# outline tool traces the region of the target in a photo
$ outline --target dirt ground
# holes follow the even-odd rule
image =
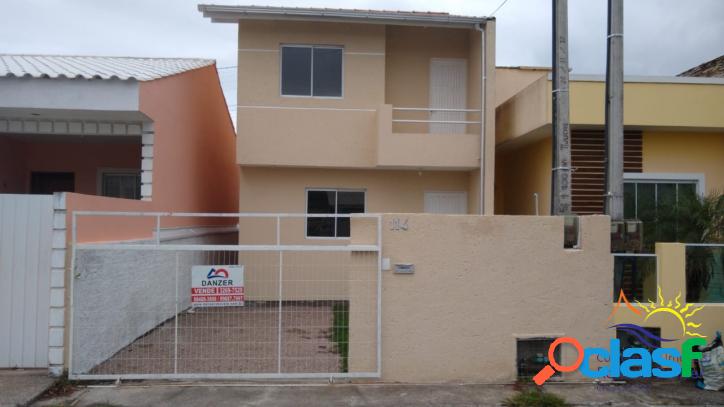
[[[124,348],[109,359],[92,369],[91,374],[131,374],[174,373],[174,353],[178,354],[176,373],[276,373],[278,369],[278,343],[279,322],[278,303],[249,303],[243,307],[198,308],[178,315],[178,327],[175,319],[170,319]],[[331,339],[333,320],[332,305],[284,304],[282,308],[281,371],[286,373],[317,372],[321,373],[340,372],[341,360]],[[174,334],[178,329],[178,347],[175,346]]]

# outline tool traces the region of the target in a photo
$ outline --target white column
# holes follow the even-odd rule
[[[53,197],[53,220],[50,283],[49,342],[48,355],[49,373],[54,376],[60,376],[64,371],[65,331],[65,294],[66,276],[71,276],[72,270],[66,271],[66,235],[67,231],[66,220],[66,206],[65,193],[55,193]]]
[[[150,201],[152,197],[153,159],[154,149],[154,140],[155,136],[153,123],[143,123],[142,132],[142,151],[141,174],[141,194],[142,200]]]

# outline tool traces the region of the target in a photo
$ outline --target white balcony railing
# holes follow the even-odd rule
[[[392,107],[393,112],[428,112],[432,114],[437,112],[442,113],[449,113],[468,114],[466,113],[480,114],[480,109],[461,109],[439,108],[421,108],[399,107]],[[392,123],[425,123],[448,124],[481,124],[480,120],[475,121],[469,120],[447,119],[396,119],[393,117]]]

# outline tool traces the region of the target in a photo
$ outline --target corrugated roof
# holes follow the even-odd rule
[[[215,22],[234,22],[240,19],[278,19],[320,21],[337,21],[363,23],[390,24],[405,24],[427,26],[436,26],[471,27],[494,18],[454,15],[444,12],[398,11],[361,9],[294,7],[281,7],[246,5],[225,5],[199,4],[198,9],[207,17],[211,18]]]
[[[214,64],[215,60],[205,59],[179,58],[147,58],[125,57],[85,56],[37,55],[22,55],[0,54],[0,77],[64,78],[99,79],[111,79],[148,81],[173,75]]]
[[[724,78],[724,55],[692,68],[679,74],[678,76],[689,77],[711,77]]]

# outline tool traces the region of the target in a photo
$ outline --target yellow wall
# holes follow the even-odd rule
[[[674,301],[679,294],[680,309],[685,308],[686,289],[685,266],[685,245],[680,243],[656,243],[657,265],[657,279],[665,302]],[[625,307],[619,307],[613,318],[614,323],[632,323],[647,327],[656,327],[661,328],[661,337],[669,339],[687,339],[692,336],[684,336],[680,321],[674,316],[667,313],[654,314],[648,320],[644,321],[645,312],[641,317]],[[702,305],[705,307],[698,311],[686,322],[693,322],[702,325],[694,331],[706,336],[707,342],[713,340],[716,330],[722,330],[722,323],[724,319],[724,304],[694,304],[689,306],[687,314]],[[663,347],[680,347],[682,340],[662,344]],[[649,299],[658,305],[662,299],[658,295]],[[638,310],[645,311],[639,304],[631,304]],[[651,309],[647,301],[643,304]]]
[[[697,131],[713,131],[724,128],[724,115],[721,110],[724,105],[724,84],[704,84],[653,82],[625,82],[624,87],[624,125],[645,128],[679,131],[686,129]],[[551,124],[551,81],[541,76],[538,80],[521,90],[498,107],[496,113],[496,119],[499,124],[496,130],[496,141],[500,143],[526,136],[543,126]],[[605,83],[601,81],[571,80],[570,85],[570,121],[571,125],[592,126],[603,126],[605,117]],[[525,83],[526,78],[517,78],[516,85]],[[508,90],[515,84],[506,84]],[[508,75],[502,74],[504,78],[513,79]]]
[[[724,116],[721,111],[724,104],[724,84],[648,83],[626,82],[624,86],[624,124],[640,126],[688,126],[705,129],[724,127]],[[596,124],[603,125],[605,120],[605,86],[604,82],[570,81],[571,109],[570,119],[572,124]]]
[[[495,196],[500,205],[496,205],[496,213],[503,214],[528,215],[535,215],[535,210],[533,193],[537,192],[539,196],[539,210],[541,215],[548,215],[550,211],[551,154],[551,139],[550,137],[528,144],[520,148],[499,153],[496,159],[496,186]]]
[[[651,173],[705,173],[706,194],[715,191],[724,192],[724,133],[699,133],[685,132],[680,133],[643,131],[643,171]]]

